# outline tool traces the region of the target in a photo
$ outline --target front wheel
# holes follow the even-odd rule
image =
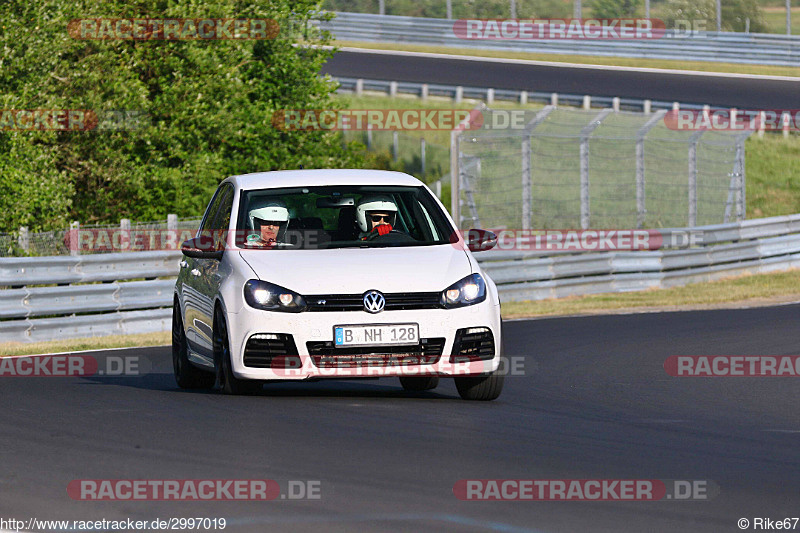
[[[213,373],[203,371],[193,366],[188,359],[188,348],[186,336],[183,326],[180,306],[176,300],[173,307],[172,324],[172,354],[174,375],[178,386],[184,389],[208,389],[214,387],[215,377]]]
[[[244,380],[235,377],[232,371],[230,346],[226,322],[221,311],[217,311],[214,316],[213,337],[213,348],[216,372],[221,391],[225,394],[239,395],[255,393],[261,389],[262,383],[258,381]]]
[[[504,376],[496,372],[484,375],[459,377],[454,378],[455,384],[461,398],[466,400],[487,401],[497,399],[502,391],[504,380]]]

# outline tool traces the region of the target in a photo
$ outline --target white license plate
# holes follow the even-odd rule
[[[419,324],[410,323],[406,324],[334,326],[334,343],[335,347],[354,346],[410,345],[419,344]]]

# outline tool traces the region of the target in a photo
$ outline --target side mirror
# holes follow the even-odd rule
[[[490,231],[479,229],[469,229],[465,235],[465,240],[470,251],[475,252],[486,251],[491,249],[497,245],[497,235]]]
[[[187,257],[199,259],[211,259],[220,260],[223,255],[223,248],[211,235],[200,235],[200,236],[190,239],[182,243],[181,248],[181,252]]]

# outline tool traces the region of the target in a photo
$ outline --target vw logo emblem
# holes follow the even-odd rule
[[[372,314],[380,312],[384,309],[385,305],[385,297],[379,292],[374,290],[368,292],[364,294],[363,298],[364,310]]]

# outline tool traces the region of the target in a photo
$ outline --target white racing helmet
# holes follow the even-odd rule
[[[248,214],[249,218],[250,228],[254,230],[259,230],[260,226],[267,222],[277,223],[279,227],[278,238],[282,238],[286,231],[290,217],[288,208],[281,200],[268,200],[263,205],[250,209]]]
[[[367,219],[368,215],[372,212],[381,213],[388,213],[392,216],[390,223],[394,226],[396,220],[397,207],[393,200],[388,196],[384,195],[377,195],[373,196],[365,196],[359,202],[356,209],[356,216],[358,225],[363,232],[369,232],[371,227]]]

